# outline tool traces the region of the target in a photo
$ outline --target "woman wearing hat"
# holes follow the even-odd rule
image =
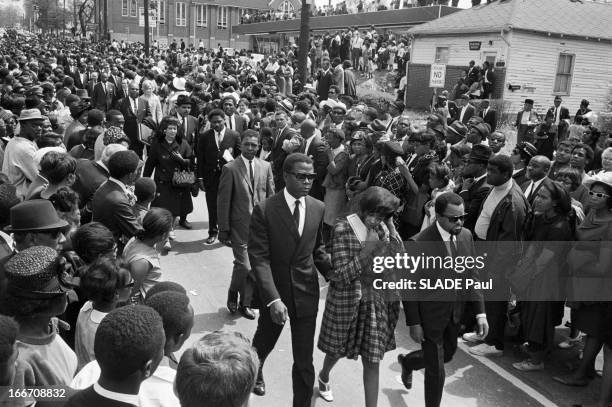
[[[382,291],[372,289],[371,281],[367,282],[372,269],[371,255],[393,254],[403,251],[401,240],[391,219],[400,206],[400,200],[387,190],[379,187],[370,187],[364,192],[357,211],[345,217],[340,218],[334,227],[331,245],[332,268],[318,346],[326,355],[322,368],[318,375],[319,393],[326,401],[334,401],[330,383],[330,372],[340,358],[356,359],[360,357],[363,365],[363,373],[366,407],[373,407],[377,405],[379,385],[379,365],[386,352],[395,349],[394,331],[399,315],[399,302],[392,297],[388,299]]]
[[[344,133],[341,129],[329,128],[324,135],[330,147],[327,151],[328,159],[327,173],[322,185],[325,189],[324,201],[325,205],[324,223],[330,231],[339,215],[344,211],[347,200],[345,187],[348,176],[348,171],[349,157],[343,144],[345,137]]]
[[[612,173],[608,172],[588,179],[584,183],[589,189],[590,200],[589,205],[590,209],[587,214],[585,219],[576,230],[576,237],[578,241],[567,256],[570,278],[569,291],[569,297],[574,301],[570,305],[575,312],[572,317],[572,324],[587,335],[584,344],[583,357],[576,371],[568,375],[553,378],[560,383],[573,386],[586,386],[594,375],[594,365],[596,357],[602,347],[604,336],[610,332],[610,327],[605,325],[606,315],[610,313],[610,307],[606,301],[610,299],[610,291],[609,274],[612,269],[612,255],[609,244],[612,239]],[[588,244],[584,242],[593,242]]]
[[[519,185],[523,185],[527,181],[526,174],[526,168],[531,158],[537,155],[537,151],[536,147],[532,144],[528,142],[519,142],[513,150],[511,155],[511,159],[514,166],[513,178],[517,183]]]
[[[154,142],[151,146],[144,169],[143,176],[150,177],[155,170],[154,178],[157,186],[157,195],[151,206],[164,208],[171,212],[174,217],[179,219],[181,225],[185,224],[187,215],[193,211],[193,205],[191,193],[191,188],[183,186],[175,186],[173,182],[174,174],[183,171],[187,171],[191,169],[193,155],[192,150],[187,141],[178,134],[179,121],[175,116],[168,116],[163,119],[156,133]],[[170,242],[166,242],[166,249]]]
[[[36,386],[68,386],[76,372],[77,366],[77,356],[58,334],[59,327],[65,328],[56,317],[65,311],[67,304],[67,293],[69,289],[62,280],[65,275],[63,264],[54,248],[39,246],[33,246],[17,253],[5,265],[7,284],[6,293],[0,305],[0,312],[15,318],[20,326],[17,347],[20,359],[26,361],[32,366]]]

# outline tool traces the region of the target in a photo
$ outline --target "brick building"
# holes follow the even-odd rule
[[[159,20],[157,25],[151,24],[151,42],[157,39],[161,46],[169,45],[175,38],[179,44],[182,38],[187,45],[193,44],[198,45],[202,40],[206,49],[219,46],[241,49],[249,47],[249,41],[246,36],[233,32],[232,27],[238,25],[245,14],[252,14],[256,10],[270,10],[269,0],[149,0],[150,7],[158,10]],[[102,22],[101,26],[104,27],[104,9],[107,8],[107,28],[111,39],[124,40],[129,42],[144,41],[144,0],[97,0]],[[290,0],[295,4],[300,0]]]

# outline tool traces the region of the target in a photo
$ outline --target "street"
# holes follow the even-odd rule
[[[476,357],[467,352],[467,345],[460,341],[458,352],[446,368],[447,376],[442,405],[457,407],[491,407],[570,406],[575,403],[595,403],[601,381],[598,377],[585,388],[567,387],[553,381],[552,376],[567,373],[570,366],[577,363],[577,351],[555,350],[552,360],[542,372],[518,372],[511,364],[524,359],[513,344],[507,344],[504,357],[492,359]],[[257,323],[229,313],[225,305],[233,261],[231,250],[219,243],[209,246],[204,244],[208,226],[204,194],[194,200],[195,212],[188,216],[194,230],[177,229],[172,251],[162,257],[163,280],[177,281],[186,288],[195,312],[195,321],[191,336],[187,341],[184,348],[189,346],[204,334],[216,330],[237,330],[252,339]],[[419,348],[410,338],[402,312],[396,331],[397,349],[387,354],[380,368],[380,407],[403,407],[424,406],[423,389],[423,371],[414,372],[412,391],[406,391],[399,380],[400,368],[397,362],[397,355]],[[292,362],[290,330],[286,327],[273,352],[269,357],[264,368],[267,394],[262,397],[251,395],[251,407],[291,406],[292,396],[291,371]],[[361,362],[342,359],[331,373],[330,380],[336,401],[328,403],[314,394],[312,406],[331,406],[344,407],[364,405]],[[321,368],[324,354],[316,348],[315,337],[314,365],[316,373]],[[322,314],[326,292],[325,282],[321,281],[319,324]],[[567,328],[558,327],[559,338],[567,333]],[[601,354],[596,368],[601,369]]]

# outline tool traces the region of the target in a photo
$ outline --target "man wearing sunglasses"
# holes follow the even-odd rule
[[[410,390],[412,383],[412,371],[425,368],[425,406],[430,407],[440,406],[445,378],[444,364],[451,360],[457,348],[457,338],[464,302],[472,302],[475,313],[479,336],[483,338],[488,334],[488,325],[484,308],[483,295],[479,290],[462,285],[462,290],[445,290],[441,289],[419,293],[418,300],[404,301],[406,317],[412,339],[417,343],[421,343],[422,349],[398,357],[402,370],[402,380],[405,387]],[[436,222],[412,238],[418,244],[422,242],[439,242],[420,246],[418,252],[423,248],[431,250],[426,254],[440,257],[475,256],[475,252],[472,233],[462,225],[466,216],[463,199],[455,193],[447,192],[437,197],[435,202]],[[431,280],[449,278],[457,278],[478,280],[478,274],[469,269],[460,274],[453,274],[448,270],[427,270],[427,277]]]
[[[324,207],[322,202],[308,196],[316,175],[312,159],[301,153],[295,153],[288,156],[283,165],[283,175],[286,187],[254,208],[251,219],[248,243],[249,260],[256,279],[261,302],[260,316],[252,344],[257,350],[260,361],[259,373],[253,392],[258,395],[265,395],[265,384],[262,371],[265,360],[273,349],[286,321],[290,320],[292,340],[293,360],[292,374],[294,395],[293,407],[310,407],[315,377],[313,359],[314,338],[318,308],[319,290],[317,270],[325,277],[331,268],[330,256],[325,252],[322,236],[322,226]]]

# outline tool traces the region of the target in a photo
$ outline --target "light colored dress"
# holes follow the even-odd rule
[[[86,364],[95,359],[94,346],[94,341],[96,332],[100,323],[107,313],[95,310],[91,301],[87,301],[80,310],[76,323],[75,338],[75,350],[78,361],[78,370],[82,369]]]
[[[150,264],[151,268],[146,277],[144,278],[142,286],[140,288],[140,293],[144,299],[147,291],[156,283],[160,280],[162,274],[161,273],[160,256],[158,251],[154,248],[146,245],[134,236],[127,243],[123,251],[123,259],[130,264],[139,260],[145,260]]]

